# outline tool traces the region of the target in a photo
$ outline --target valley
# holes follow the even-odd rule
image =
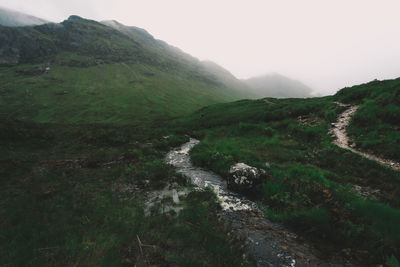
[[[400,145],[400,79],[374,81],[341,89],[332,96],[310,97],[312,89],[297,81],[278,75],[274,77],[265,76],[243,81],[213,62],[201,61],[166,43],[156,39],[143,29],[126,26],[116,21],[99,22],[73,16],[62,22],[20,27],[0,26],[0,211],[0,266],[381,266],[398,267],[400,256],[400,177],[399,171]],[[256,175],[236,175],[234,166],[248,166]]]

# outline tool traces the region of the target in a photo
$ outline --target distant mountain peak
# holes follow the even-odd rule
[[[70,16],[69,16],[67,20],[70,21],[79,21],[86,20],[81,17],[77,15],[72,15]]]
[[[267,73],[263,75],[251,78],[244,81],[251,90],[260,97],[265,97],[288,98],[303,98],[312,96],[312,89],[303,83],[299,81],[289,78],[281,74],[273,72],[274,73]]]
[[[28,26],[39,25],[49,23],[49,21],[33,16],[17,11],[2,7],[0,7],[0,25],[11,27]]]

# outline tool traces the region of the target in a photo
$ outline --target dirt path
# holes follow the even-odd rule
[[[372,160],[389,167],[395,170],[400,170],[400,163],[398,162],[380,158],[374,155],[366,153],[356,149],[349,144],[349,138],[347,134],[346,129],[350,122],[352,117],[355,113],[358,110],[359,106],[351,106],[342,104],[342,103],[337,102],[335,103],[341,106],[348,107],[339,117],[336,123],[331,124],[333,127],[331,131],[337,139],[333,143],[337,145],[342,148],[347,149],[370,160]]]
[[[190,179],[192,183],[201,188],[210,187],[214,190],[220,202],[222,209],[220,213],[220,218],[228,227],[233,235],[246,241],[249,252],[257,262],[259,266],[296,266],[300,267],[305,266],[352,266],[349,264],[344,264],[341,259],[339,263],[327,262],[319,259],[317,250],[288,229],[265,218],[264,213],[257,204],[227,189],[226,181],[221,177],[209,171],[193,166],[190,160],[189,152],[199,141],[195,139],[190,139],[190,141],[175,149],[168,153],[166,158],[168,163],[176,167],[177,171]]]

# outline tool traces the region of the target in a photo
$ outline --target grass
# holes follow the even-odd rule
[[[73,17],[62,25],[48,25],[13,29],[0,27],[5,39],[21,50],[10,50],[10,63],[6,57],[0,59],[0,146],[0,265],[24,266],[95,265],[133,265],[142,261],[157,265],[234,266],[253,266],[253,261],[243,257],[242,243],[230,239],[217,219],[218,206],[212,193],[208,191],[190,193],[184,200],[184,210],[180,213],[144,215],[145,194],[171,183],[187,186],[187,181],[164,162],[166,151],[188,140],[185,133],[203,140],[191,151],[193,163],[226,176],[232,163],[243,162],[256,167],[269,169],[270,175],[252,195],[265,206],[269,217],[289,225],[316,244],[328,254],[349,248],[363,266],[386,262],[390,266],[396,266],[400,257],[400,177],[398,173],[333,145],[327,133],[330,125],[343,110],[334,101],[361,105],[349,128],[349,132],[358,147],[392,159],[399,159],[399,80],[378,81],[342,90],[332,97],[305,99],[276,99],[244,100],[221,104],[214,104],[243,98],[245,93],[226,85],[196,60],[140,31],[125,27],[126,34],[95,22]],[[362,199],[352,188],[353,184],[380,190],[380,195]],[[17,37],[23,35],[36,46],[24,46]],[[147,246],[141,251],[138,238]],[[15,53],[23,51],[20,59]]]
[[[242,162],[260,168],[269,169],[271,175],[252,195],[265,205],[268,217],[290,225],[300,234],[312,240],[328,255],[334,251],[351,248],[353,256],[366,265],[382,262],[391,257],[399,258],[398,219],[400,203],[400,177],[398,173],[333,145],[328,134],[330,124],[344,108],[332,103],[338,99],[332,97],[308,99],[273,99],[252,101],[248,100],[214,105],[200,110],[176,123],[176,131],[189,132],[203,141],[191,151],[191,157],[194,164],[210,169],[223,176],[227,176],[229,168],[233,163]],[[353,190],[352,185],[368,186],[381,191],[380,196],[363,199]]]
[[[227,88],[223,89],[200,81],[192,81],[190,74],[181,73],[181,80],[177,80],[172,74],[148,65],[138,64],[113,63],[82,68],[70,66],[52,65],[49,73],[34,73],[37,69],[45,66],[29,64],[0,68],[1,78],[0,92],[2,93],[0,100],[1,105],[0,114],[6,118],[45,123],[104,123],[137,124],[156,121],[164,121],[183,114],[187,114],[208,104],[235,99]],[[153,73],[150,78],[147,73]]]
[[[225,266],[252,265],[251,260],[242,258],[243,252],[240,242],[232,240],[226,233],[217,218],[218,205],[213,194],[207,191],[190,193],[183,201],[185,207],[179,215],[172,213],[144,216],[144,201],[146,192],[162,188],[167,184],[175,182],[184,186],[188,183],[164,162],[165,152],[187,139],[177,136],[163,137],[163,129],[142,128],[109,124],[76,125],[54,124],[43,124],[9,121],[3,121],[4,130],[1,134],[0,215],[0,264],[16,266],[69,266],[73,265],[96,266],[110,266],[133,265],[141,260],[151,264],[164,265]],[[143,244],[150,245],[141,249],[138,244],[138,236]]]
[[[232,76],[215,73],[205,64],[176,48],[154,38],[143,30],[132,27],[128,27],[115,23],[116,29],[97,22],[74,16],[59,24],[50,24],[28,27],[0,27],[4,41],[1,48],[6,52],[0,57],[0,117],[40,123],[78,123],[87,124],[97,123],[140,124],[164,121],[193,112],[200,108],[211,104],[236,100],[250,95],[239,87],[240,82]]]
[[[349,134],[355,142],[356,146],[363,150],[372,152],[384,158],[392,159],[398,161],[400,158],[400,100],[400,79],[383,81],[375,81],[368,83],[343,89],[337,93],[337,98],[344,102],[353,103],[357,103],[361,105],[359,110],[355,115],[348,130]]]
[[[218,207],[211,192],[195,192],[183,199],[184,208],[180,214],[175,213],[144,215],[146,193],[160,189],[169,184],[187,185],[187,181],[166,164],[164,158],[167,151],[187,140],[183,135],[175,135],[165,126],[174,118],[184,115],[210,104],[235,100],[245,96],[246,92],[225,84],[199,61],[140,30],[126,27],[126,32],[116,30],[96,22],[73,17],[63,23],[21,28],[0,27],[6,52],[0,59],[0,170],[0,265],[23,266],[114,266],[139,264],[143,262],[165,266],[240,266],[253,266],[251,260],[243,257],[242,243],[229,237],[217,217]],[[147,246],[141,252],[137,237]]]

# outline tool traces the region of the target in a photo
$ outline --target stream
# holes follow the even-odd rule
[[[247,247],[250,254],[256,261],[258,266],[345,266],[342,264],[336,264],[324,262],[317,257],[318,251],[291,231],[281,225],[266,219],[262,210],[256,203],[251,201],[240,195],[228,190],[226,183],[220,176],[207,170],[193,166],[190,160],[189,152],[199,141],[191,138],[190,141],[175,149],[169,152],[166,157],[167,162],[175,167],[177,171],[190,179],[193,184],[200,188],[211,187],[218,197],[222,210],[220,213],[220,218],[229,228],[234,235],[246,241]]]

